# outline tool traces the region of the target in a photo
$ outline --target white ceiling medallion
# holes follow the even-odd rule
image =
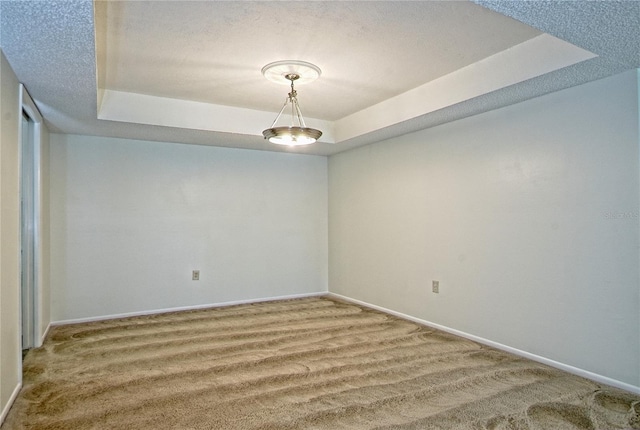
[[[279,84],[290,85],[290,80],[285,77],[289,74],[297,74],[299,77],[296,81],[297,86],[312,82],[319,78],[321,74],[320,68],[313,64],[304,61],[294,60],[285,60],[270,63],[262,68],[262,73],[268,80]]]
[[[295,146],[313,144],[323,133],[319,130],[307,127],[298,104],[297,93],[294,87],[294,83],[308,83],[317,79],[321,73],[320,68],[308,62],[293,60],[285,60],[271,63],[262,68],[262,74],[269,80],[276,83],[290,85],[291,90],[288,94],[284,104],[270,128],[263,130],[263,137],[276,144]],[[289,103],[291,107],[291,121],[289,126],[275,126]]]

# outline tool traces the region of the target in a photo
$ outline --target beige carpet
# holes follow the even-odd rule
[[[640,428],[640,397],[611,388],[382,313],[323,297],[166,314],[52,328],[44,347],[30,352],[25,359],[25,385],[1,430],[26,429],[480,429],[587,429]]]

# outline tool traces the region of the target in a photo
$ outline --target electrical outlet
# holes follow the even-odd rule
[[[200,276],[200,274],[199,270],[193,270],[192,273],[192,280],[199,280]]]
[[[439,293],[439,281],[435,280],[433,280],[432,283],[432,292],[435,293]]]

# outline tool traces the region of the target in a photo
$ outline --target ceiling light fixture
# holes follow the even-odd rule
[[[307,127],[300,109],[297,98],[297,93],[294,87],[294,82],[303,83],[311,82],[319,77],[321,72],[319,68],[313,64],[301,61],[279,61],[266,65],[262,70],[262,74],[269,80],[279,83],[290,84],[291,91],[289,92],[284,104],[270,128],[266,129],[262,132],[264,138],[275,144],[294,146],[306,145],[314,143],[322,135],[321,131],[316,129]],[[276,127],[276,124],[289,104],[291,104],[291,122],[289,126],[280,126]]]

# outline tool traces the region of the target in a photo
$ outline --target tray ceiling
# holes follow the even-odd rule
[[[638,58],[623,60],[638,50],[637,41],[620,50],[616,32],[638,32],[636,10],[620,2],[610,2],[608,20],[599,18],[600,26],[617,27],[595,42],[583,31],[584,23],[603,10],[590,7],[570,13],[577,21],[573,31],[553,18],[576,2],[525,2],[540,4],[519,5],[509,2],[425,1],[335,2],[313,1],[277,2],[223,1],[81,1],[0,2],[2,29],[0,44],[20,80],[25,83],[52,131],[142,139],[327,155],[371,142],[475,114],[638,66]],[[292,149],[267,144],[260,132],[271,124],[289,89],[266,80],[259,71],[266,63],[288,59],[309,61],[322,68],[322,76],[311,84],[297,87],[299,100],[308,125],[324,130],[323,140],[309,147]]]

